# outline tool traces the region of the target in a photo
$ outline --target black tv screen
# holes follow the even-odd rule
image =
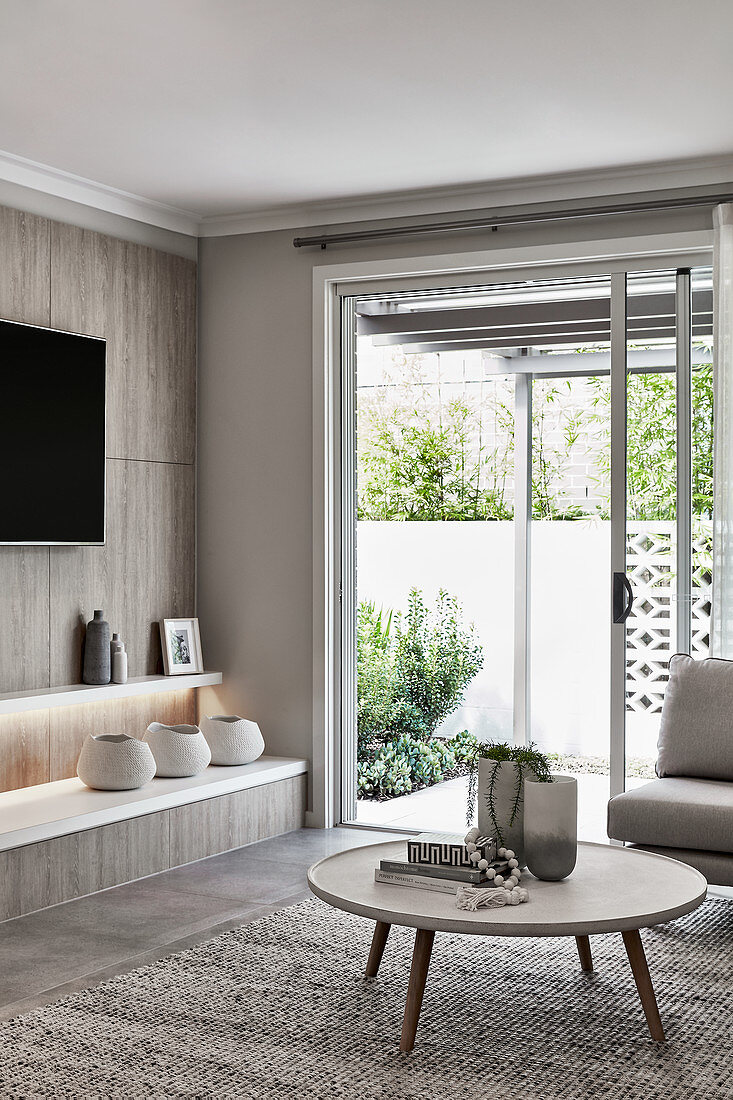
[[[105,423],[106,343],[103,339],[0,320],[0,544],[103,544],[105,540]]]

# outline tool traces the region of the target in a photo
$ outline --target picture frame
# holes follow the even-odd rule
[[[178,618],[160,620],[161,641],[165,674],[169,676],[202,673],[204,670],[198,618]]]

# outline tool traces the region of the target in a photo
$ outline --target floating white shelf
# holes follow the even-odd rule
[[[92,702],[186,689],[217,685],[222,683],[222,672],[206,672],[199,674],[168,676],[148,676],[132,678],[124,685],[110,683],[102,686],[92,686],[81,684],[38,689],[32,692],[14,692],[0,694],[0,715],[50,708],[55,708]]]
[[[226,767],[210,766],[197,776],[177,779],[156,778],[142,788],[128,791],[91,791],[77,777],[0,793],[0,851],[14,848],[104,825],[290,778],[308,772],[307,762],[301,759],[264,756],[249,765]]]

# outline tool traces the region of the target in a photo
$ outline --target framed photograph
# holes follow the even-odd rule
[[[164,619],[160,621],[161,640],[165,672],[168,676],[185,674],[200,673],[204,671],[199,628],[199,622],[197,618],[187,619]]]

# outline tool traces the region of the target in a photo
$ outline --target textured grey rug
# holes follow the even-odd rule
[[[586,1097],[632,1100],[733,1097],[733,903],[713,899],[691,916],[642,933],[669,1042],[658,1046],[650,1041],[619,935],[592,938],[596,974],[580,973],[573,940],[486,940],[437,934],[415,1052],[405,1056],[397,1051],[413,934],[393,928],[378,979],[365,983],[362,976],[372,931],[369,922],[337,912],[314,899],[0,1026],[0,1094],[4,1097],[179,1097],[296,1098],[300,1100],[446,1100],[456,1098],[575,1100]]]

